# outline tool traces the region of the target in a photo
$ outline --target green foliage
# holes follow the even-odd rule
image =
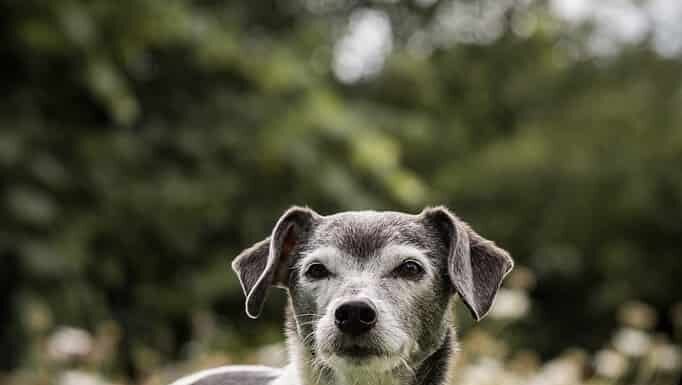
[[[122,331],[114,373],[138,374],[145,369],[138,359],[152,350],[162,360],[182,357],[195,329],[192,316],[208,312],[219,320],[221,334],[212,347],[235,351],[279,338],[281,299],[270,302],[263,321],[246,324],[240,287],[228,268],[231,257],[266,235],[279,214],[291,204],[308,204],[322,213],[365,208],[418,211],[423,205],[446,203],[486,236],[497,241],[538,275],[531,316],[514,326],[516,343],[551,355],[575,345],[597,348],[610,336],[618,306],[630,298],[650,303],[665,315],[680,298],[682,240],[682,61],[658,57],[645,46],[629,47],[609,59],[575,58],[563,48],[567,35],[556,28],[542,28],[527,38],[508,32],[488,46],[454,45],[423,57],[397,48],[378,77],[351,86],[337,82],[330,69],[335,35],[351,10],[309,13],[298,2],[141,1],[4,1],[0,5],[0,62],[3,102],[0,106],[0,213],[4,229],[0,235],[0,301],[3,305],[0,360],[2,370],[31,365],[31,341],[58,325],[77,325],[94,331],[110,320]],[[382,4],[387,12],[428,21],[429,12],[407,6]],[[538,6],[542,26],[558,23]],[[662,318],[659,329],[670,332],[672,323]],[[408,25],[395,31],[398,38],[413,28]],[[580,44],[581,34],[567,36]]]

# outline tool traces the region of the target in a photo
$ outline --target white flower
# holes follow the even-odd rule
[[[614,379],[619,378],[626,372],[628,364],[627,359],[622,354],[610,349],[605,349],[598,352],[595,357],[595,364],[596,372],[601,376]]]
[[[613,343],[616,349],[623,354],[634,357],[640,357],[646,353],[651,347],[651,340],[649,335],[642,331],[630,328],[623,328],[614,336]]]
[[[47,353],[50,358],[56,361],[66,361],[71,359],[82,358],[88,355],[92,350],[93,344],[91,335],[85,330],[69,327],[61,327],[48,338],[47,345]]]
[[[109,385],[109,383],[102,378],[94,374],[76,370],[69,370],[71,371],[66,371],[61,374],[57,382],[57,385]]]
[[[490,358],[485,358],[474,364],[463,368],[458,385],[489,385],[496,384],[497,379],[500,378],[503,372],[503,368],[500,362]]]
[[[619,311],[619,318],[622,323],[627,326],[647,330],[652,328],[656,324],[657,318],[656,311],[650,306],[644,303],[633,301],[634,302],[629,302],[622,306]]]
[[[584,354],[581,352],[570,353],[549,362],[542,368],[542,370],[529,381],[528,385],[573,385],[581,383],[584,363]]]
[[[498,293],[494,305],[491,310],[490,315],[492,318],[499,319],[518,319],[524,316],[529,312],[531,304],[527,295],[523,290],[505,289],[501,289]]]
[[[651,353],[651,359],[654,366],[661,369],[661,370],[673,372],[679,370],[682,366],[682,353],[679,347],[669,344],[661,344],[659,345],[655,345]]]

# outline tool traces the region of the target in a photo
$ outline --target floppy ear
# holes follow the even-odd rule
[[[444,241],[448,251],[448,274],[454,287],[477,321],[486,316],[492,306],[497,292],[504,278],[513,269],[513,261],[506,251],[496,246],[493,242],[483,238],[443,206],[425,209],[421,214],[425,222],[430,224],[437,232],[440,238]]]
[[[245,306],[247,315],[252,318],[256,318],[260,315],[269,286],[286,286],[288,273],[288,258],[293,254],[296,248],[308,235],[316,219],[319,215],[307,208],[292,207],[278,220],[270,236],[245,250],[236,257],[232,263],[232,268],[237,274],[246,298]]]

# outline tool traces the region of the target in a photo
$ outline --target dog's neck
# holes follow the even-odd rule
[[[449,328],[439,347],[429,354],[412,368],[402,365],[392,370],[383,372],[368,370],[346,370],[326,366],[317,360],[313,352],[302,343],[296,331],[296,325],[293,317],[287,316],[287,341],[291,362],[280,379],[274,382],[273,385],[352,385],[356,384],[371,385],[445,385],[452,348],[451,336],[453,332]]]

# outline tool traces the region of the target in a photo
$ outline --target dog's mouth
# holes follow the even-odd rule
[[[389,350],[387,346],[382,345],[379,341],[374,340],[368,336],[368,337],[360,339],[347,339],[337,340],[325,345],[317,352],[322,361],[333,367],[362,369],[362,368],[380,371],[390,370],[401,364],[400,360],[402,349],[396,350]]]
[[[323,360],[334,367],[350,369],[350,368],[382,372],[390,370],[400,365],[401,361],[398,354],[393,354],[385,350],[372,346],[354,344],[336,347],[329,355],[324,355]]]
[[[357,345],[352,345],[348,346],[339,347],[336,351],[336,355],[344,358],[359,359],[365,358],[383,356],[387,354],[379,349],[363,346]]]

